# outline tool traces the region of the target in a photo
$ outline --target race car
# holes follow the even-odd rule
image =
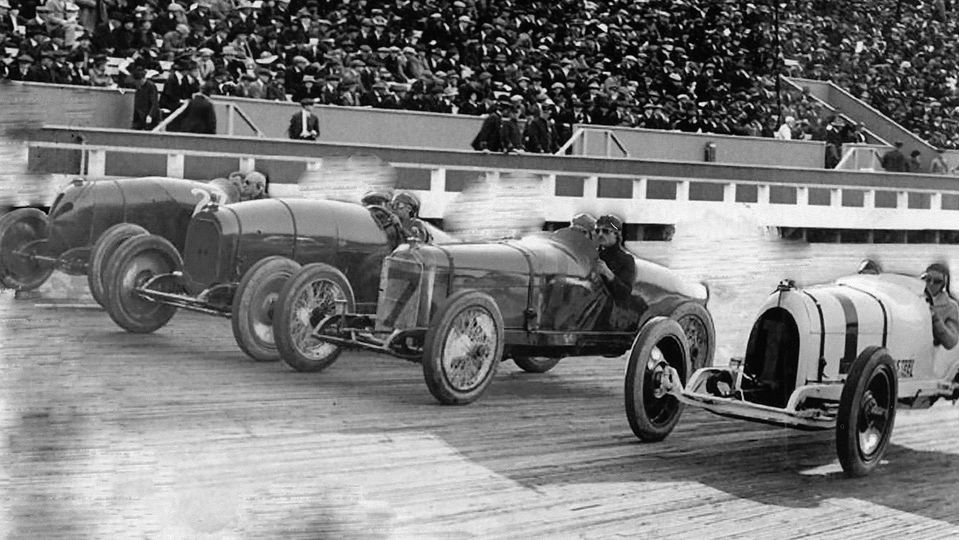
[[[371,312],[375,310],[382,259],[405,238],[397,217],[389,209],[379,205],[368,206],[327,200],[277,198],[243,202],[222,206],[211,203],[198,212],[189,223],[181,251],[173,242],[157,235],[142,235],[129,240],[113,253],[106,265],[110,269],[106,279],[106,308],[112,320],[125,330],[136,333],[150,333],[166,325],[180,308],[231,318],[233,333],[240,348],[255,361],[278,360],[272,325],[273,305],[282,284],[303,265],[322,262],[340,270],[357,293],[357,307]],[[452,237],[433,226],[425,225],[437,243],[455,242]]]
[[[534,234],[519,240],[439,246],[413,243],[401,246],[384,261],[376,317],[354,313],[354,294],[344,276],[334,269],[322,266],[305,267],[286,284],[277,303],[274,328],[282,359],[298,370],[315,371],[327,367],[345,346],[376,351],[421,363],[429,391],[442,404],[465,404],[477,400],[487,389],[502,359],[511,358],[523,371],[546,372],[565,357],[587,355],[618,356],[628,351],[636,336],[654,316],[671,317],[681,327],[697,367],[710,366],[715,346],[714,323],[707,309],[708,289],[704,284],[684,282],[664,267],[636,257],[637,275],[628,303],[615,303],[596,271],[597,252],[594,244],[579,234],[580,242],[559,232]]]
[[[0,216],[0,286],[26,292],[40,287],[55,269],[73,275],[87,275],[91,293],[98,303],[103,303],[102,277],[105,271],[103,263],[119,245],[132,236],[150,233],[163,237],[179,248],[183,248],[188,223],[197,206],[215,198],[223,202],[239,199],[239,193],[228,184],[216,182],[209,183],[162,177],[147,177],[112,180],[87,181],[82,179],[74,180],[58,194],[48,214],[34,208],[18,209]]]
[[[802,288],[784,279],[763,303],[749,335],[744,358],[733,358],[727,367],[696,368],[690,364],[685,334],[669,320],[654,320],[631,348],[625,384],[627,420],[636,436],[645,441],[660,441],[674,429],[685,404],[700,407],[719,415],[806,430],[835,429],[837,454],[845,474],[852,477],[868,475],[883,460],[892,432],[898,404],[918,408],[927,407],[940,398],[956,399],[959,395],[959,347],[949,350],[934,343],[930,310],[925,298],[923,281],[913,276],[866,272],[838,279],[833,283]]]

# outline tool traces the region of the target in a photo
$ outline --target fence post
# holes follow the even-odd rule
[[[105,176],[106,154],[106,150],[87,150],[87,162],[86,164],[87,168],[86,175],[92,177],[101,177]]]
[[[185,154],[167,154],[166,172],[166,176],[173,178],[184,178],[185,162]]]

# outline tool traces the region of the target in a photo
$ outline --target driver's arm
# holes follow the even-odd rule
[[[631,296],[636,274],[635,263],[630,255],[621,252],[617,257],[613,268],[611,268],[614,274],[613,278],[609,279],[603,276],[603,279],[613,297],[618,300],[626,300]]]
[[[932,310],[932,317],[933,333],[936,341],[946,349],[951,351],[959,342],[959,309],[954,302],[950,301],[946,310],[941,314],[936,310]]]

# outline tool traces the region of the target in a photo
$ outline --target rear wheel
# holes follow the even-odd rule
[[[630,427],[636,436],[646,442],[660,441],[670,434],[681,416],[684,406],[675,396],[668,393],[664,387],[665,370],[667,366],[676,370],[684,385],[692,370],[688,356],[685,334],[679,324],[674,320],[658,316],[645,324],[635,339],[629,354],[625,384],[625,406]]]
[[[342,348],[337,345],[321,341],[312,335],[319,324],[328,316],[339,313],[351,313],[355,311],[355,297],[348,280],[338,269],[323,263],[315,263],[306,266],[290,279],[281,293],[274,322],[277,347],[283,360],[296,370],[303,372],[318,372],[330,366],[339,356]]]
[[[105,298],[106,308],[111,318],[121,327],[133,333],[150,333],[166,325],[176,312],[176,307],[160,303],[142,297],[135,291],[156,275],[169,274],[182,268],[182,258],[174,246],[166,239],[156,235],[143,235],[134,237],[120,245],[105,265],[108,270],[104,280],[106,296]]]
[[[234,295],[231,314],[231,325],[236,342],[244,353],[256,361],[275,361],[280,357],[276,347],[273,324],[275,310],[280,292],[284,285],[301,267],[299,263],[282,256],[271,256],[258,261],[243,276]]]
[[[87,272],[88,283],[91,294],[98,304],[104,307],[106,295],[104,282],[107,272],[106,262],[110,259],[119,246],[131,238],[137,236],[149,234],[147,230],[138,225],[130,223],[119,223],[107,229],[97,240],[90,254]]]
[[[504,343],[504,329],[502,315],[494,300],[487,294],[477,291],[463,290],[449,297],[437,312],[424,340],[422,363],[426,383],[432,395],[443,404],[468,404],[479,398],[491,383],[503,353]]]
[[[30,257],[31,245],[36,246],[49,237],[48,216],[38,209],[25,208],[12,211],[0,216],[0,285],[17,290],[26,291],[38,288],[47,280],[54,270],[52,265],[40,263]]]
[[[884,348],[870,346],[858,356],[851,367],[842,390],[838,412],[836,430],[837,452],[840,463],[847,476],[858,477],[867,475],[878,466],[887,449],[892,432],[896,413],[897,389],[897,373],[895,363]]]
[[[676,308],[669,317],[678,322],[686,337],[690,362],[693,371],[705,367],[712,366],[716,343],[716,336],[712,317],[705,307],[697,303],[687,302]]]
[[[514,355],[513,360],[515,364],[523,370],[530,373],[544,373],[550,370],[558,364],[561,358],[557,357],[523,356]]]

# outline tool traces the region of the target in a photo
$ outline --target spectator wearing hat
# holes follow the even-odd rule
[[[96,51],[113,54],[117,49],[116,33],[123,27],[122,21],[125,17],[123,13],[117,10],[113,10],[108,13],[105,21],[101,22],[94,31],[92,38],[92,43]]]
[[[139,65],[134,65],[129,69],[135,86],[134,101],[134,109],[131,129],[137,130],[150,130],[158,124],[160,116],[159,103],[159,92],[156,85],[146,77],[146,69]]]
[[[935,148],[935,154],[930,164],[930,174],[948,174],[949,170],[948,164],[946,162],[943,155],[944,151],[942,148]]]
[[[171,73],[164,83],[159,102],[160,107],[164,116],[168,115],[190,101],[200,86],[188,72],[192,69],[192,61],[184,57],[175,61]],[[177,124],[182,120],[178,117],[167,127],[171,131],[177,131]]]
[[[891,172],[909,172],[909,167],[907,159],[902,151],[903,144],[902,141],[895,141],[894,148],[885,153],[881,158],[880,162],[884,170]]]
[[[547,100],[537,106],[538,110],[534,116],[527,124],[523,136],[524,149],[528,152],[535,153],[554,153],[556,150],[556,142],[551,121],[551,116],[553,112],[553,101]]]
[[[502,139],[502,117],[500,111],[501,105],[497,104],[492,106],[479,131],[471,144],[474,150],[483,151],[499,152],[503,150]]]
[[[19,10],[15,11],[11,11],[11,7],[10,0],[0,0],[0,34],[5,34],[9,36],[16,36],[25,30],[24,26],[27,22],[25,18],[21,17]]]
[[[315,101],[320,95],[320,89],[317,87],[315,77],[312,75],[304,75],[300,84],[292,94],[292,98],[294,102],[300,102],[306,98],[311,98]],[[338,90],[336,99],[338,100],[339,97]],[[337,104],[335,100],[332,104]]]
[[[31,70],[35,60],[29,54],[21,53],[16,59],[16,65],[10,71],[8,75],[9,79],[15,81],[31,81]]]
[[[501,127],[501,139],[503,147],[503,151],[508,153],[515,152],[519,152],[523,150],[523,135],[519,123],[519,116],[522,106],[514,104],[506,107],[506,117],[502,120]]]
[[[187,40],[190,34],[190,28],[186,23],[181,23],[176,25],[173,29],[163,34],[163,41],[162,50],[170,55],[178,53],[184,50],[187,46]],[[207,48],[203,48],[209,51],[212,58],[214,50]]]
[[[106,55],[100,54],[92,57],[92,65],[89,69],[89,85],[97,87],[108,87],[115,86],[115,82],[112,76],[109,74],[107,69],[108,59]]]
[[[920,150],[914,150],[910,152],[910,157],[907,164],[908,168],[908,172],[915,173],[920,173],[923,169],[920,158],[921,154]]]
[[[775,131],[775,139],[790,140],[793,138],[793,131],[796,125],[795,118],[792,116],[786,116],[782,125]]]
[[[388,94],[388,87],[384,82],[379,81],[372,84],[370,92],[364,92],[360,97],[360,105],[376,108],[395,108],[396,104]]]
[[[309,96],[300,100],[301,110],[296,113],[291,117],[288,132],[290,139],[297,140],[316,140],[320,134],[320,129],[319,118],[312,111],[314,104],[314,99]]]

